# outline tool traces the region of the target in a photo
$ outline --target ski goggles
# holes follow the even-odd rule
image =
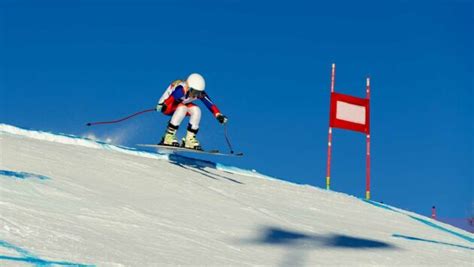
[[[190,88],[188,94],[189,97],[194,97],[198,98],[203,96],[204,95],[204,91],[200,91],[192,88]]]

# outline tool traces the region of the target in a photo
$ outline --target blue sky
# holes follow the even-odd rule
[[[372,199],[429,215],[433,204],[438,207],[439,217],[454,218],[467,217],[473,210],[473,112],[472,108],[473,74],[473,1],[390,1],[293,1],[289,2],[225,1],[8,1],[0,3],[0,122],[28,128],[81,135],[93,134],[102,138],[112,137],[128,146],[159,141],[168,118],[157,113],[149,113],[120,124],[90,128],[84,126],[86,122],[115,119],[153,106],[170,81],[196,71],[207,78],[207,91],[229,120],[229,133],[236,150],[245,152],[245,158],[208,158],[225,163],[253,169],[294,182],[324,187],[325,174],[331,62],[337,64],[336,91],[364,97],[365,76],[372,76],[371,114],[372,158]],[[332,189],[363,197],[365,188],[365,135],[335,129],[333,138]],[[223,128],[205,111],[199,137],[204,147],[226,149]]]

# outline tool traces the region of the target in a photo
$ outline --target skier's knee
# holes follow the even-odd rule
[[[194,105],[195,106],[188,107],[188,111],[191,115],[195,115],[200,116],[201,114],[201,110],[198,106]]]

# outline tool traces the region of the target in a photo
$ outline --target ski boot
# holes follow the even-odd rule
[[[164,145],[168,146],[179,147],[179,142],[176,136],[176,133],[178,129],[178,126],[172,125],[174,124],[169,123],[164,136],[159,144],[160,145]]]
[[[187,133],[185,138],[182,138],[182,144],[181,146],[188,149],[201,150],[202,150],[202,147],[201,147],[199,142],[196,137],[196,135],[198,131],[198,129],[192,129],[192,127],[190,126],[188,126]]]

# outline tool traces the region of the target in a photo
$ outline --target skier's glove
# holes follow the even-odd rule
[[[216,119],[220,122],[219,123],[223,124],[227,123],[228,120],[227,117],[219,113],[219,114],[216,115]]]
[[[167,106],[163,103],[162,104],[158,104],[156,107],[156,111],[158,112],[162,111],[160,112],[165,112]]]

